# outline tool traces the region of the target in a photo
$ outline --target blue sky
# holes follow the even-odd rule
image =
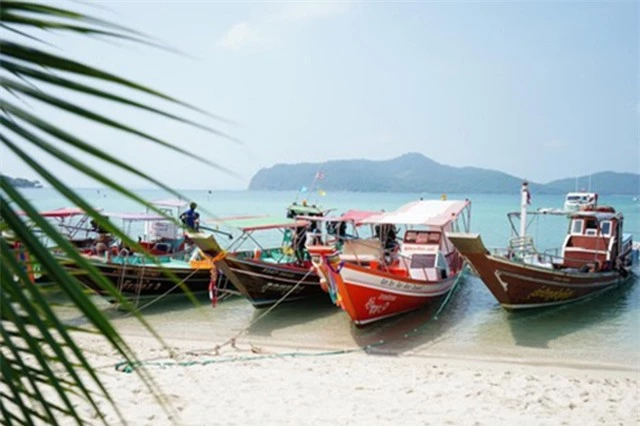
[[[85,98],[69,96],[103,112],[114,115],[236,172],[234,177],[148,143],[33,105],[58,123],[69,127],[95,144],[138,165],[143,170],[177,188],[244,189],[255,171],[279,163],[314,162],[348,158],[387,159],[409,152],[419,152],[443,164],[495,169],[539,182],[600,171],[639,172],[640,166],[639,6],[637,2],[465,2],[271,3],[122,1],[89,5],[64,4],[141,31],[189,55],[185,56],[138,45],[50,35],[45,37],[61,52],[158,89],[235,122],[232,126],[174,106],[168,108],[243,140],[241,145],[188,127]],[[51,168],[75,186],[94,186],[93,182],[47,159]],[[12,156],[1,150],[3,173],[34,178]],[[108,167],[96,165],[135,187],[148,186]]]

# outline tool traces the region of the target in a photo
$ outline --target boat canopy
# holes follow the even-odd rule
[[[167,221],[174,220],[169,217],[157,214],[147,213],[141,212],[123,213],[115,212],[113,213],[105,213],[102,215],[112,218],[121,219],[124,221]]]
[[[352,222],[358,225],[362,224],[366,219],[372,216],[380,214],[380,211],[370,211],[352,210],[348,210],[348,211],[339,216],[325,216],[321,217],[309,216],[298,216],[298,219],[308,220],[308,221],[331,222]]]
[[[206,223],[210,224],[227,226],[237,228],[245,232],[261,230],[288,228],[294,228],[308,225],[308,221],[264,215],[265,216],[239,216],[206,220]]]
[[[190,203],[188,201],[179,199],[163,199],[161,200],[156,200],[151,202],[150,204],[163,207],[170,207],[181,208],[186,206]]]
[[[535,211],[527,212],[527,215],[537,216],[538,215],[547,215],[564,216],[571,219],[575,218],[586,217],[594,218],[598,221],[601,221],[613,219],[619,219],[622,215],[619,213],[611,212],[593,211],[583,210],[577,211],[563,210],[552,208],[542,208]],[[517,211],[507,213],[508,218],[519,218],[521,213],[522,212]]]
[[[78,207],[66,207],[52,210],[39,212],[38,214],[43,217],[56,218],[63,218],[77,216],[82,216],[86,215],[86,211]],[[20,216],[27,216],[27,212],[21,211],[17,213]],[[102,209],[95,209],[96,211],[101,212]]]
[[[621,219],[621,213],[610,212],[588,211],[579,211],[569,215],[570,218],[579,218],[584,217],[595,218],[599,222],[614,219]]]
[[[454,220],[471,204],[468,200],[461,201],[453,200],[422,200],[409,203],[402,206],[395,211],[377,214],[363,220],[362,223],[371,224],[422,225],[438,227],[442,227]]]

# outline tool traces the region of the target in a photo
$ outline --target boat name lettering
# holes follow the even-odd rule
[[[271,282],[268,282],[263,286],[262,291],[263,293],[267,291],[274,291],[284,293],[291,291],[293,287],[290,285]],[[302,287],[298,287],[292,291],[292,294],[296,294],[302,291]]]
[[[377,315],[382,313],[386,311],[392,302],[387,301],[380,304],[376,303],[376,297],[370,297],[365,305],[365,307],[370,315]]]
[[[384,278],[380,282],[381,285],[397,289],[415,289],[416,286],[413,284]]]
[[[574,291],[569,289],[554,289],[546,287],[542,287],[535,290],[530,293],[527,297],[527,299],[537,298],[542,299],[546,301],[553,300],[565,300],[570,298],[574,296]]]
[[[263,268],[261,271],[262,274],[269,275],[274,275],[280,277],[294,278],[294,274],[287,272],[283,272],[283,271],[272,268]]]
[[[153,282],[146,280],[142,282],[136,281],[126,280],[119,288],[122,290],[130,291],[143,292],[159,290],[163,287],[161,282]]]

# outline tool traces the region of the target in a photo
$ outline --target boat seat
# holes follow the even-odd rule
[[[371,238],[373,239],[353,239],[345,240],[340,257],[343,261],[358,262],[362,262],[381,261],[383,252],[382,244],[379,239]]]

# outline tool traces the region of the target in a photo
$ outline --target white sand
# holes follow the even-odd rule
[[[280,353],[303,352],[281,346],[275,341],[267,347],[254,348],[246,341],[239,340],[236,347],[226,346],[216,355],[197,351],[203,348],[203,341],[172,338],[168,343],[177,353],[174,360],[168,359],[156,341],[137,332],[129,335],[141,359],[152,359],[166,366],[147,364],[146,368],[174,412],[166,413],[136,374],[117,371],[113,366],[120,360],[108,345],[95,336],[78,335],[91,361],[100,368],[100,375],[128,422],[133,425],[324,425],[424,425],[428,424],[477,425],[640,425],[639,370],[632,368],[612,368],[600,365],[577,364],[568,366],[538,365],[436,356],[419,347],[397,356],[369,355],[361,351],[341,355],[278,357],[247,361],[204,363],[240,357],[254,357]],[[101,402],[101,408],[110,424],[118,424],[118,419],[107,402]],[[94,409],[82,407],[81,412],[89,418],[95,418]],[[191,366],[171,365],[177,362],[195,362]]]

